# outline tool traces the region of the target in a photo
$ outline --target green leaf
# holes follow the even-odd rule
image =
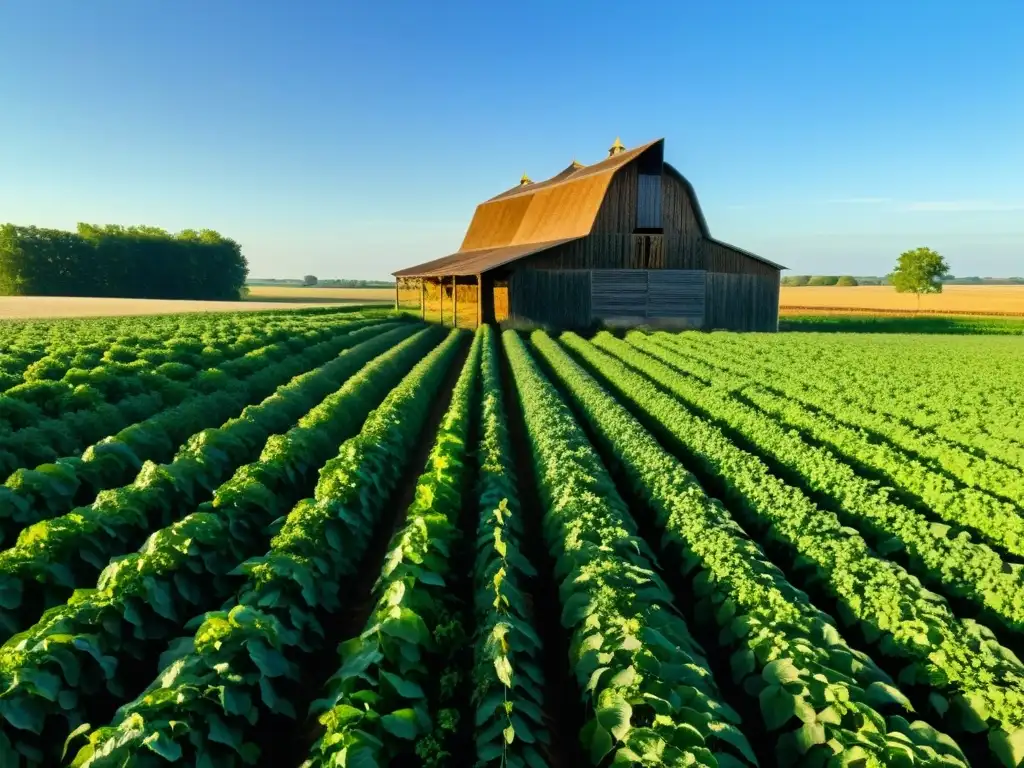
[[[609,731],[616,740],[621,741],[628,732],[631,726],[632,706],[623,699],[619,699],[597,710],[596,717],[597,721],[602,728]]]
[[[765,681],[771,684],[781,685],[787,683],[799,681],[800,677],[800,672],[790,659],[779,659],[766,664],[762,672],[762,676]]]
[[[182,750],[180,745],[162,732],[158,731],[148,735],[143,741],[143,745],[170,762],[180,760],[182,756]]]
[[[400,696],[407,699],[421,699],[425,698],[426,694],[418,683],[407,680],[387,671],[381,670],[381,677],[389,683]]]
[[[712,721],[707,724],[708,728],[715,737],[733,746],[753,765],[757,765],[758,761],[746,736],[735,726],[731,724]]]
[[[805,722],[801,728],[796,732],[796,742],[801,754],[805,754],[815,745],[825,743],[825,729],[823,725],[817,722]]]
[[[889,704],[896,704],[908,711],[912,713],[913,707],[909,699],[897,688],[881,681],[875,681],[868,686],[865,691],[866,700],[875,707],[882,706]]]
[[[606,755],[613,750],[614,742],[612,735],[595,720],[590,720],[581,733],[581,739],[589,749],[591,762],[595,766],[600,764]]]
[[[767,728],[774,731],[786,724],[795,714],[795,697],[778,685],[769,685],[759,695],[760,708]]]
[[[213,713],[211,713],[206,716],[209,737],[211,741],[220,743],[231,747],[237,751],[241,744],[241,740],[239,734],[228,726],[221,717]]]
[[[410,708],[406,708],[397,710],[381,718],[381,724],[384,729],[398,738],[406,740],[414,740],[418,734],[418,728],[416,714],[414,710]]]
[[[62,760],[67,757],[67,753],[70,743],[78,737],[89,732],[92,726],[88,723],[82,723],[69,734],[65,740],[62,755]]]
[[[990,747],[1006,768],[1016,768],[1024,758],[1024,728],[1010,733],[1000,729],[989,732],[988,741]]]

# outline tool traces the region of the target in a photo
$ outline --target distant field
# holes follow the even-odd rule
[[[306,308],[352,302],[316,302],[302,299],[292,302],[269,300],[256,300],[241,302],[232,302],[69,297],[0,297],[0,319],[27,319],[92,317],[138,315],[153,315],[188,312],[228,312]]]
[[[393,288],[369,288],[363,289],[319,287],[304,287],[284,285],[249,285],[249,301],[313,302],[326,304],[337,303],[372,302],[393,302],[395,293]]]
[[[394,291],[373,289],[344,289],[261,286],[252,286],[249,298],[243,302],[198,301],[75,297],[0,297],[0,319],[70,318],[133,315],[151,315],[188,312],[227,312],[306,308],[342,304],[370,303],[393,301]]]
[[[883,314],[913,312],[917,311],[917,297],[912,294],[900,294],[888,286],[861,286],[857,287],[782,287],[780,298],[781,314],[806,314],[810,312],[842,313],[853,312],[875,312]],[[1024,286],[945,286],[942,293],[921,296],[920,311],[934,314],[1013,315],[1024,316]]]

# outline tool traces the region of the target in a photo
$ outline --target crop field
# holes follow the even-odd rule
[[[379,303],[393,304],[395,296],[394,288],[361,288],[307,287],[287,285],[250,285],[247,300],[262,302],[311,302],[327,304],[336,303]]]
[[[897,292],[891,286],[821,287],[781,287],[780,308],[782,314],[835,313],[865,313],[883,315],[917,314],[980,315],[1024,317],[1024,286],[964,285],[946,285],[940,294],[925,294],[920,297],[920,306],[916,295]]]
[[[599,333],[592,337],[442,328],[377,308],[0,324],[0,628],[0,767],[363,766],[718,766],[1024,766],[1024,442],[1024,338],[862,334]]]

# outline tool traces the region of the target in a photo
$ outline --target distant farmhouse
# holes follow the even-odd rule
[[[418,293],[421,311],[428,312],[428,294],[438,298],[445,313],[472,299],[477,321],[560,328],[584,328],[600,323],[611,325],[648,325],[766,331],[777,330],[781,265],[712,238],[691,184],[665,159],[663,138],[628,151],[617,138],[605,160],[587,167],[575,161],[550,179],[535,183],[525,176],[516,186],[478,205],[459,252],[393,273],[402,289]]]

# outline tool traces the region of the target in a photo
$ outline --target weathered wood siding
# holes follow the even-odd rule
[[[601,234],[564,244],[525,258],[519,263],[530,269],[661,269],[674,267],[666,261],[665,236],[654,234]]]
[[[590,324],[590,272],[586,270],[549,270],[517,269],[509,277],[509,309],[508,320],[511,325],[553,328],[584,328]]]
[[[591,273],[591,314],[593,319],[602,321],[634,319],[639,322],[660,318],[673,318],[687,321],[686,326],[701,327],[704,321],[706,295],[705,272],[690,270],[596,270]]]
[[[780,280],[777,271],[774,277],[749,274],[734,274],[707,272],[706,305],[707,309],[705,324],[706,329],[723,329],[741,331],[776,331],[778,327],[779,290]]]
[[[647,270],[598,270],[590,273],[591,303],[591,317],[598,319],[621,317],[646,317],[648,283]]]
[[[711,240],[702,240],[700,246],[703,253],[703,262],[709,272],[739,274],[750,274],[778,278],[781,271],[770,265],[749,256],[723,243]]]
[[[662,173],[662,227],[665,231],[666,238],[674,239],[673,244],[685,250],[693,249],[699,241],[701,234],[696,212],[684,185],[670,173]]]
[[[660,229],[662,225],[662,213],[661,208],[662,192],[660,175],[640,174],[638,178],[638,198],[636,228],[641,229]]]
[[[633,232],[637,215],[637,197],[638,171],[635,163],[631,163],[616,171],[609,184],[602,203],[590,231],[594,234],[616,233],[629,234]]]

